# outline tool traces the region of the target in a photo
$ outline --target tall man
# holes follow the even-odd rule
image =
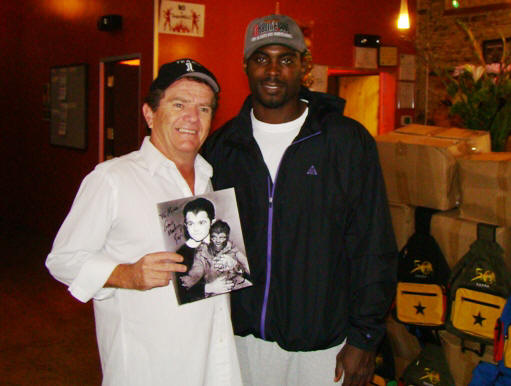
[[[371,379],[374,368],[374,353],[384,333],[384,316],[394,295],[396,275],[396,249],[375,142],[359,123],[342,115],[345,101],[334,96],[312,92],[300,85],[306,70],[306,47],[300,27],[286,15],[271,15],[251,21],[246,30],[243,65],[252,93],[246,100],[239,114],[206,141],[203,154],[214,168],[213,184],[216,189],[235,187],[254,286],[231,294],[232,316],[237,342],[244,384],[251,385],[326,385],[344,378],[344,385],[364,385]]]
[[[145,138],[140,150],[98,165],[83,181],[72,207],[59,232],[46,262],[47,267],[56,279],[68,285],[72,295],[83,303],[93,299],[97,336],[105,385],[239,385],[241,381],[229,315],[228,297],[224,295],[178,307],[173,287],[169,282],[172,271],[184,272],[183,258],[177,254],[166,252],[156,204],[162,202],[211,191],[211,166],[197,152],[208,134],[216,103],[219,87],[213,73],[189,58],[162,65],[143,106],[143,113],[152,135]]]

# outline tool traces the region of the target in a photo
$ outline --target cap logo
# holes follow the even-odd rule
[[[190,61],[186,61],[186,64],[185,62],[187,69],[186,68],[187,72],[192,72],[194,71],[192,63]]]
[[[276,19],[269,19],[257,24],[253,28],[251,41],[255,41],[266,38],[274,36],[278,36],[287,38],[292,39],[293,37],[290,33],[288,24],[280,21]]]

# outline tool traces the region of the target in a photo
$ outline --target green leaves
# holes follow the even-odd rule
[[[500,65],[497,71],[489,66],[464,66],[456,67],[454,72],[455,76],[451,76],[446,83],[447,92],[453,99],[453,104],[450,111],[451,114],[460,116],[465,126],[469,129],[489,131],[492,139],[492,151],[504,151],[507,138],[511,131],[511,82],[508,71],[502,70]]]

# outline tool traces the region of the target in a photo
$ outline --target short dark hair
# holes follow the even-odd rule
[[[144,103],[147,103],[150,108],[154,113],[158,109],[160,102],[164,95],[166,90],[158,89],[160,88],[156,88],[150,91],[144,99]],[[200,83],[204,84],[211,88],[214,94],[213,102],[212,106],[213,112],[213,116],[216,111],[218,104],[218,93],[214,91],[208,83],[204,80],[200,78],[192,76],[187,76],[185,79],[191,80]]]
[[[221,220],[217,220],[211,227],[210,230],[210,234],[215,233],[219,234],[220,233],[225,233],[227,237],[229,236],[230,232],[230,226],[225,221]]]
[[[205,211],[207,213],[208,217],[211,221],[215,218],[215,210],[214,206],[211,201],[204,198],[197,198],[197,199],[190,201],[184,206],[183,211],[183,216],[186,221],[186,216],[188,212],[196,214],[201,211]]]

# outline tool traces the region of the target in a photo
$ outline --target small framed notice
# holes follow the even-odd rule
[[[379,66],[397,66],[398,62],[398,48],[395,46],[381,46],[379,49]]]
[[[373,69],[377,69],[378,65],[378,49],[374,47],[354,47],[355,50],[354,55],[355,56],[354,61],[354,67],[357,68]]]
[[[398,79],[405,81],[415,81],[416,77],[416,56],[409,54],[399,54],[399,68]]]
[[[415,82],[403,81],[399,81],[397,89],[397,109],[411,109],[415,108]]]
[[[87,145],[87,64],[75,64],[77,65],[59,66],[55,66],[50,69],[50,110],[49,112],[51,125],[50,136],[50,143],[53,145],[85,150]]]

